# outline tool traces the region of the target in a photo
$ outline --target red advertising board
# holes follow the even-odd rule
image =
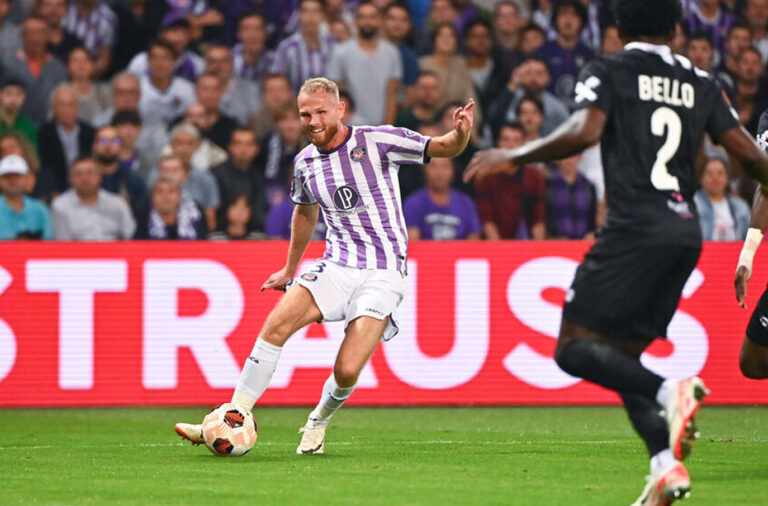
[[[211,405],[228,399],[264,319],[280,294],[258,291],[265,278],[284,264],[286,242],[207,243],[123,243],[104,244],[70,243],[1,243],[0,253],[0,406],[157,405]],[[560,307],[575,268],[590,244],[582,242],[417,243],[411,245],[407,294],[399,309],[402,331],[394,340],[381,346],[363,372],[350,405],[403,405],[616,404],[617,395],[562,373],[551,358],[560,321]],[[681,377],[700,374],[713,392],[707,401],[718,404],[768,404],[768,383],[742,379],[738,369],[738,355],[749,313],[736,305],[731,284],[740,244],[709,243],[686,287],[679,309],[670,326],[670,341],[657,341],[642,358],[646,365],[665,376]],[[266,405],[314,405],[344,333],[341,323],[314,324],[295,334],[285,346],[272,385],[259,403]],[[768,280],[759,252],[747,302],[753,307]],[[324,244],[311,244],[306,259],[321,256]]]

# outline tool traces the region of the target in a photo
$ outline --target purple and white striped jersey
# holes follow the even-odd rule
[[[286,75],[296,93],[307,79],[324,76],[326,68],[331,56],[332,49],[336,39],[329,35],[319,35],[319,46],[317,50],[311,50],[300,31],[281,41],[275,52],[270,72]]]
[[[266,49],[264,49],[260,57],[254,65],[249,65],[245,60],[243,54],[243,47],[241,43],[237,43],[232,49],[234,70],[234,76],[255,82],[260,82],[263,76],[269,72],[273,64],[274,56],[274,52]]]
[[[64,30],[79,38],[85,47],[92,55],[97,56],[102,47],[112,48],[116,41],[118,19],[114,12],[104,3],[99,3],[87,17],[80,17],[77,7],[76,2],[71,2],[67,12],[62,21],[62,26]]]
[[[418,165],[427,162],[427,148],[431,139],[410,130],[387,125],[378,127],[364,126],[350,126],[347,139],[336,149],[326,152],[310,144],[295,157],[291,197],[296,204],[319,204],[327,227],[325,259],[342,265],[360,269],[398,270],[405,273],[408,241],[407,231],[402,209],[398,176],[400,165]]]

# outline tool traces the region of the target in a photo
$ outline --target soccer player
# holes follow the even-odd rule
[[[576,112],[552,134],[515,149],[495,149],[477,153],[465,173],[466,180],[508,170],[531,162],[564,159],[600,141],[610,208],[605,227],[578,269],[567,295],[555,358],[561,369],[619,393],[633,425],[649,449],[651,473],[637,505],[666,505],[689,493],[690,479],[681,461],[688,453],[697,435],[693,418],[707,390],[699,377],[678,381],[664,378],[645,368],[638,357],[656,337],[664,337],[678,303],[682,288],[696,264],[701,250],[701,233],[692,199],[696,185],[694,160],[705,132],[741,160],[746,171],[764,183],[768,182],[768,158],[743,129],[713,76],[695,68],[688,59],[673,54],[666,44],[673,37],[680,14],[679,0],[618,0],[613,4],[625,50],[593,59],[583,68],[575,90]]]
[[[353,392],[360,372],[382,339],[389,340],[398,332],[396,309],[402,299],[405,287],[408,235],[401,204],[397,173],[399,168],[426,163],[432,157],[455,157],[466,147],[473,124],[473,101],[457,109],[453,116],[454,129],[445,135],[429,138],[407,129],[385,126],[347,126],[341,122],[345,109],[334,83],[324,78],[312,78],[304,83],[298,95],[299,112],[304,130],[311,143],[295,157],[291,197],[297,205],[293,213],[291,238],[285,267],[270,276],[261,289],[287,290],[268,317],[240,376],[232,401],[250,410],[266,389],[274,372],[284,343],[297,330],[315,321],[345,321],[346,331],[332,371],[323,387],[320,400],[301,430],[303,436],[297,450],[299,454],[323,453],[325,432],[331,417]],[[325,255],[313,267],[291,283],[317,221],[320,208],[327,227]],[[200,425],[176,424],[176,432],[196,444],[204,442]]]

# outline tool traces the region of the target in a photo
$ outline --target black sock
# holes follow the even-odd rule
[[[609,389],[628,394],[638,394],[654,402],[656,394],[664,379],[644,367],[637,358],[619,349],[604,343],[585,340],[572,340],[560,351],[556,355],[556,360],[559,366],[567,373],[591,381]]]
[[[640,436],[644,441],[651,456],[655,455],[665,449],[669,448],[669,434],[666,421],[659,413],[659,409],[654,400],[650,400],[640,395],[632,394],[620,393],[624,406],[635,429]]]

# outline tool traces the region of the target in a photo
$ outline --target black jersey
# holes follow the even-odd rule
[[[595,58],[582,69],[575,91],[576,108],[597,107],[608,116],[601,142],[601,149],[608,209],[605,231],[627,232],[646,242],[672,242],[680,244],[700,244],[701,236],[693,199],[697,184],[694,167],[696,155],[706,131],[716,142],[721,134],[739,124],[737,115],[730,106],[719,85],[709,74],[694,67],[687,58],[672,54],[668,47],[636,42],[627,45],[624,51]]]

